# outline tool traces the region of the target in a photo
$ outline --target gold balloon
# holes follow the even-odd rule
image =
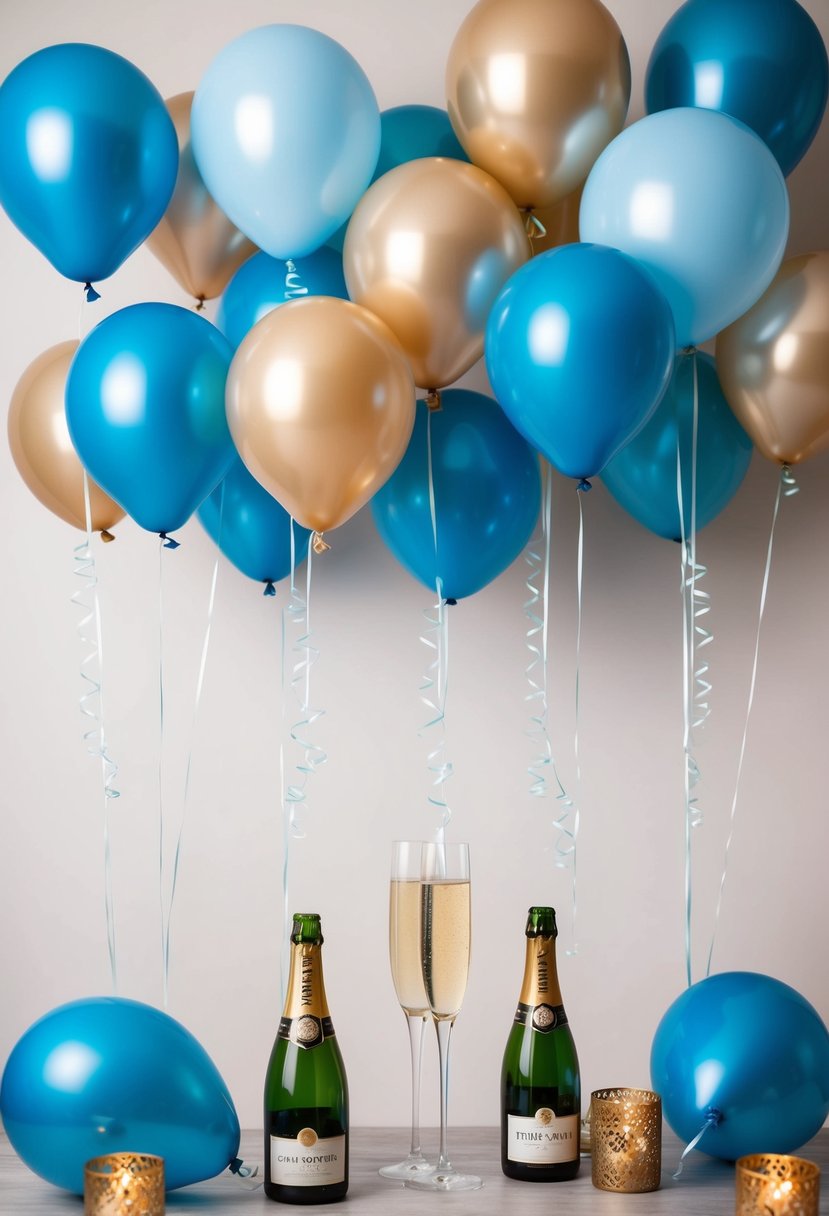
[[[794,257],[784,262],[767,291],[751,309],[719,335],[716,342],[716,363],[720,382],[730,406],[761,453],[769,459],[788,464],[797,464],[829,447],[829,250]]]
[[[376,181],[358,203],[347,230],[344,248],[344,271],[350,297],[382,319],[397,337],[411,364],[417,386],[435,390],[455,381],[482,356],[486,321],[497,295],[510,275],[528,260],[530,250],[523,219],[505,191],[489,175],[462,161],[429,157],[409,162],[391,170]]]
[[[14,462],[24,481],[36,497],[58,517],[82,530],[87,529],[82,466],[71,441],[65,416],[64,393],[69,368],[79,343],[72,339],[52,347],[35,359],[26,370],[15,388],[8,414],[8,435]],[[125,513],[90,477],[88,481],[92,530],[106,532],[122,519]]]
[[[241,344],[230,367],[226,397],[228,421],[236,447],[250,472],[300,524],[319,533],[346,522],[383,485],[403,457],[412,431],[415,413],[414,385],[406,358],[388,327],[370,312],[349,301],[319,296],[289,301],[257,323]]]
[[[533,214],[544,227],[544,234],[531,235],[531,243],[533,255],[568,244],[579,242],[579,210],[583,189],[583,185],[553,207],[536,210]]]
[[[572,193],[586,177],[602,149],[623,129],[631,87],[629,55],[618,24],[598,0],[480,0],[464,20],[451,47],[446,74],[447,105],[452,125],[470,159],[500,181],[521,208],[546,208]]]
[[[219,208],[207,190],[194,160],[190,139],[190,113],[194,93],[188,92],[173,97],[165,103],[174,123],[179,144],[179,168],[174,192],[164,216],[147,239],[147,245],[186,292],[200,302],[220,295],[237,269],[256,251],[256,247],[239,231]]]

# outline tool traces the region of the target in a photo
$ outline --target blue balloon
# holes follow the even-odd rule
[[[428,486],[427,407],[419,403],[412,438],[400,465],[371,501],[371,511],[380,535],[402,565],[432,591],[439,575],[442,594],[453,601],[476,593],[503,572],[520,553],[532,534],[540,507],[540,477],[536,455],[515,431],[494,400],[479,393],[452,388],[441,393],[441,409],[431,414],[432,465],[437,535],[437,557],[432,526]]]
[[[673,309],[678,347],[705,342],[745,312],[761,296],[776,274],[785,250],[789,224],[789,199],[782,171],[764,142],[743,124],[723,114],[703,109],[679,108],[653,114],[628,127],[607,146],[596,162],[584,186],[579,219],[581,239],[611,245],[637,259],[653,276]]]
[[[346,220],[369,183],[376,165],[380,139],[380,113],[370,83],[355,59],[337,42],[318,31],[299,25],[279,24],[252,29],[223,48],[209,66],[195,94],[191,117],[192,145],[196,162],[209,192],[238,228],[268,254],[283,260],[305,256],[323,244]]]
[[[657,1028],[651,1051],[652,1088],[661,1094],[665,1118],[678,1137],[687,1143],[700,1131],[710,1113],[713,1122],[698,1145],[703,1153],[727,1160],[759,1152],[788,1153],[804,1144],[818,1131],[829,1113],[829,1032],[814,1007],[792,987],[770,977],[752,972],[727,972],[708,977],[688,988],[668,1009]]]
[[[146,530],[164,533],[180,528],[226,473],[235,453],[225,415],[224,389],[232,352],[226,339],[213,325],[191,310],[163,303],[142,303],[117,311],[98,325],[81,344],[71,364],[66,387],[66,414],[70,434],[80,460],[95,481]]]
[[[272,586],[291,572],[291,517],[248,471],[241,459],[237,457],[221,482],[198,508],[197,515],[206,532],[238,569],[250,578],[268,584],[265,594],[272,593]],[[310,533],[294,522],[295,565],[299,565],[306,555]]]
[[[166,1188],[173,1189],[210,1178],[235,1161],[240,1139],[239,1123],[230,1094],[215,1065],[196,1039],[179,1023],[161,1011],[135,1001],[112,997],[78,1000],[55,1009],[33,1024],[16,1044],[5,1067],[0,1088],[0,1113],[12,1146],[29,1168],[54,1185],[82,1195],[84,1162],[96,1156],[125,1151],[163,1156]]]
[[[127,60],[103,47],[84,44],[63,44],[44,48],[18,64],[0,87],[0,202],[14,223],[64,276],[84,283],[108,278],[151,232],[164,213],[175,186],[178,164],[178,145],[174,126],[162,98],[146,76]]]
[[[565,475],[584,479],[597,474],[652,413],[666,388],[673,366],[674,336],[670,307],[649,276],[631,259],[616,250],[588,244],[573,244],[550,250],[533,258],[507,281],[490,314],[485,341],[486,366],[496,396],[513,425]]]
[[[295,295],[295,289],[286,284],[287,264],[260,252],[243,264],[233,277],[221,297],[216,322],[235,350],[252,327],[266,315]],[[296,279],[290,279],[308,295],[349,299],[343,273],[341,256],[328,247],[323,247],[296,263]]]
[[[648,65],[646,77],[646,105],[649,113],[676,107],[692,106],[720,111],[744,122],[768,145],[786,176],[793,170],[810,145],[820,125],[829,90],[829,62],[821,35],[810,15],[794,0],[687,0],[670,19],[657,40]]]
[[[622,507],[649,530],[666,539],[681,540],[682,532],[677,491],[677,436],[681,435],[682,494],[685,535],[690,537],[693,433],[693,359],[697,361],[698,391],[698,417],[696,494],[696,530],[708,525],[734,497],[749,468],[753,444],[726,402],[720,386],[714,359],[696,351],[693,356],[678,355],[666,394],[647,423],[604,468],[602,480]]]

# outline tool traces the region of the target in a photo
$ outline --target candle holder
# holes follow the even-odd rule
[[[630,1088],[616,1088],[594,1091],[591,1100],[592,1182],[599,1189],[616,1192],[635,1193],[654,1191],[660,1187],[662,1113],[660,1096],[650,1091]]]
[[[87,1162],[84,1168],[84,1216],[164,1216],[165,1208],[164,1160],[160,1157],[144,1154],[121,1152],[98,1157]]]
[[[818,1216],[819,1203],[820,1169],[816,1164],[798,1157],[768,1153],[740,1157],[736,1164],[736,1216]]]

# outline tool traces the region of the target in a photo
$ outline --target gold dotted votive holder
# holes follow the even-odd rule
[[[165,1216],[165,1200],[164,1161],[161,1157],[145,1154],[123,1152],[97,1157],[87,1162],[84,1168],[84,1216]]]
[[[736,1163],[736,1216],[818,1216],[819,1205],[820,1169],[815,1163],[794,1156],[768,1153],[740,1157]]]
[[[594,1186],[602,1190],[627,1193],[642,1193],[656,1190],[660,1187],[661,1159],[662,1110],[660,1096],[652,1091],[630,1088],[614,1088],[594,1091],[591,1098],[591,1125],[592,1181]]]

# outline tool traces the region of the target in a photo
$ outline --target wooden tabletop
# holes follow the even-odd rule
[[[486,1216],[549,1216],[556,1211],[561,1216],[663,1216],[730,1216],[734,1209],[734,1167],[693,1152],[679,1181],[671,1179],[681,1148],[671,1133],[664,1131],[662,1189],[643,1195],[615,1195],[597,1190],[591,1185],[589,1159],[583,1159],[579,1177],[572,1182],[545,1185],[510,1181],[500,1173],[499,1135],[495,1128],[450,1129],[450,1154],[456,1168],[482,1175],[485,1184],[483,1190],[455,1195],[433,1195],[407,1189],[379,1178],[376,1168],[404,1156],[408,1146],[405,1128],[352,1130],[350,1187],[346,1201],[348,1216],[386,1216],[390,1212],[404,1216],[426,1216],[443,1208],[454,1213],[465,1211]],[[24,1216],[82,1212],[78,1198],[53,1188],[33,1174],[17,1159],[6,1137],[0,1134],[0,1213],[4,1216]],[[167,1211],[222,1216],[279,1210],[259,1189],[247,1192],[230,1174],[168,1194]],[[821,1166],[825,1180],[829,1166],[829,1129],[825,1129],[798,1153]],[[251,1165],[262,1160],[261,1132],[244,1132],[241,1155]],[[423,1138],[425,1153],[436,1149],[437,1133],[426,1131]],[[829,1211],[829,1182],[825,1182],[820,1212]],[[303,1209],[334,1212],[342,1209],[335,1205]]]

